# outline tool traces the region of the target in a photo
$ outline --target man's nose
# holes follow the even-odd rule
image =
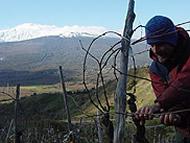
[[[156,54],[157,53],[156,46],[152,46],[151,48],[154,54],[155,53]]]

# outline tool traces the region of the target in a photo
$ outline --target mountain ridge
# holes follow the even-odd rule
[[[51,36],[69,37],[82,36],[94,37],[99,35],[105,32],[105,31],[109,31],[104,27],[92,26],[77,26],[79,25],[70,26],[58,27],[54,25],[45,25],[30,23],[23,23],[25,24],[18,25],[12,28],[7,29],[3,30],[0,30],[0,42],[10,42],[28,40],[42,37]]]

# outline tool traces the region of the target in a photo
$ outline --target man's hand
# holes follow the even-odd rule
[[[153,114],[156,113],[160,112],[161,108],[159,103],[157,103],[152,106],[148,106],[140,108],[135,114],[135,118],[142,121],[143,124],[145,120],[148,120],[153,119]]]
[[[181,119],[180,115],[176,114],[175,114],[169,113],[171,114],[164,114],[160,116],[160,119],[161,123],[162,123],[169,126],[172,125],[179,125],[181,123]]]

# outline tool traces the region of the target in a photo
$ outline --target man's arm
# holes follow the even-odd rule
[[[176,79],[163,91],[159,97],[158,95],[156,102],[160,102],[158,103],[162,106],[160,107],[163,108],[166,110],[170,109],[170,108],[175,106],[179,104],[186,106],[190,106],[190,58],[182,69],[178,74]]]

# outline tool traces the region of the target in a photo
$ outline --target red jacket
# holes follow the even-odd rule
[[[156,101],[154,102],[159,102],[161,106],[164,110],[165,112],[169,111],[173,111],[177,110],[190,108],[190,38],[188,34],[185,30],[181,28],[177,28],[178,34],[178,42],[174,56],[175,61],[169,65],[164,65],[160,64],[157,60],[157,58],[151,50],[150,52],[150,56],[153,60],[153,61],[150,67],[150,77],[152,81],[152,86],[156,96]],[[180,114],[182,118],[182,122],[181,124],[177,126],[177,129],[183,132],[184,135],[190,137],[190,112],[182,112],[184,113],[180,113]]]

